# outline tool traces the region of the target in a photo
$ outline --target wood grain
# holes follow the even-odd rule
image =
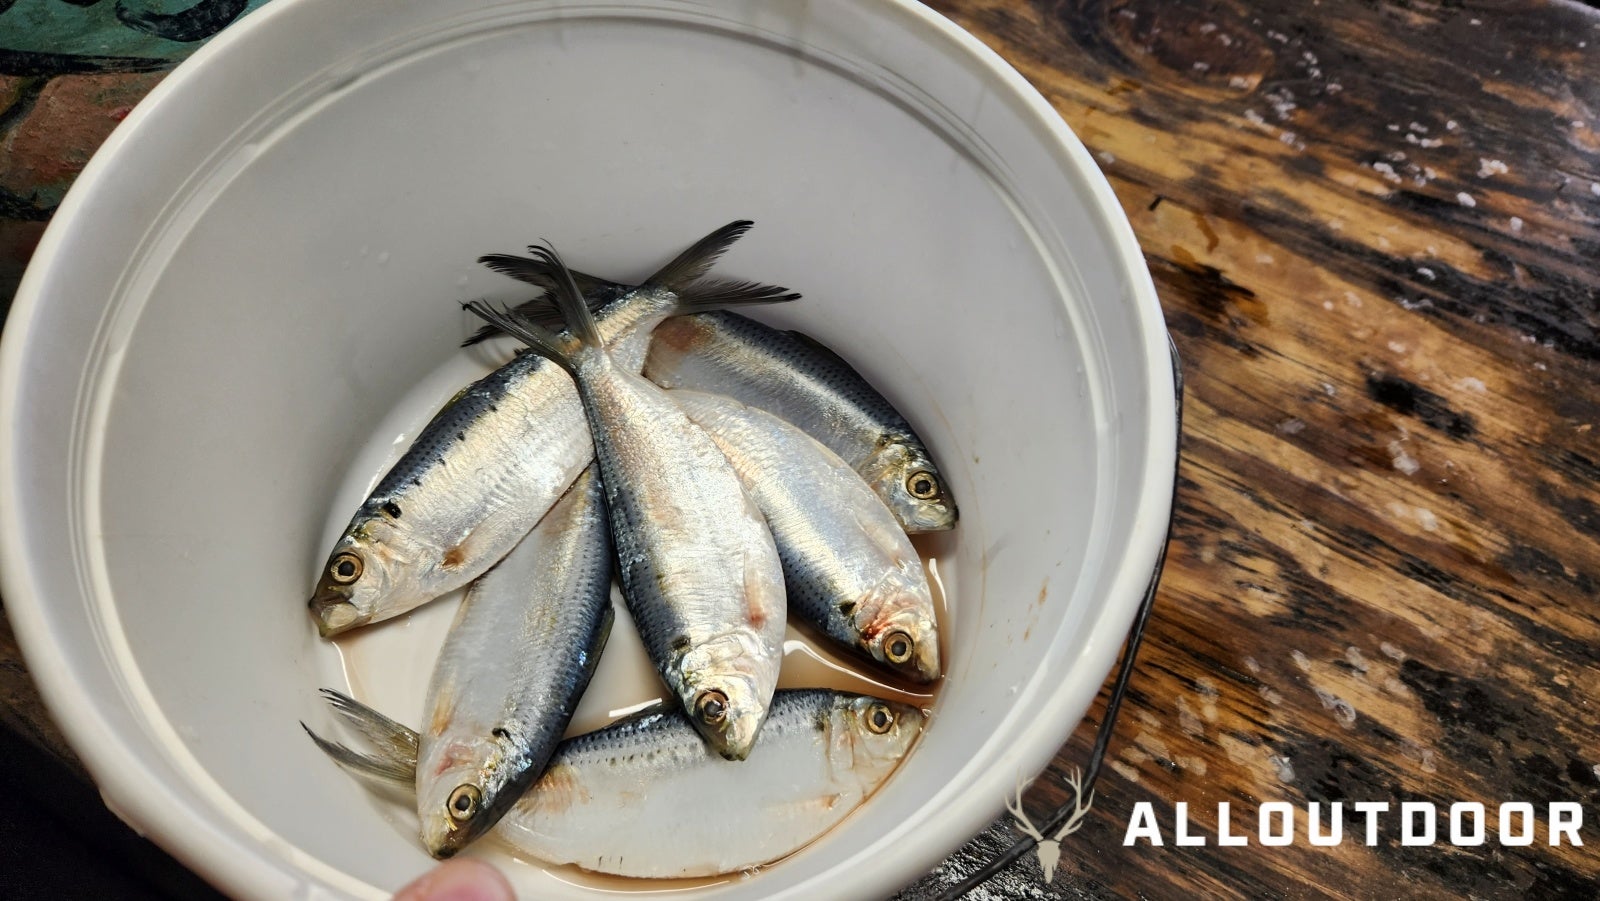
[[[1057,891],[1092,897],[1591,897],[1600,871],[1600,733],[1593,701],[1600,689],[1600,442],[1600,338],[1600,16],[1582,6],[1511,3],[980,2],[944,0],[933,5],[996,49],[1045,95],[1100,161],[1140,239],[1187,370],[1189,391],[1175,537],[1158,604],[1089,825],[1066,841]],[[1443,815],[1434,847],[1400,845],[1399,803],[1505,802],[1582,802],[1586,847],[1548,848],[1542,823],[1531,847],[1484,846],[1451,848]],[[1314,848],[1306,841],[1306,803],[1389,801],[1380,843],[1367,848],[1348,813],[1341,847]],[[1085,725],[1029,795],[1034,818],[1069,799],[1061,778],[1085,762],[1092,731]],[[1253,837],[1260,803],[1288,801],[1299,810],[1295,845],[1264,849]],[[1151,801],[1169,846],[1121,846],[1132,809]],[[1234,830],[1253,834],[1250,848],[1216,847],[1217,801],[1230,801]],[[1207,847],[1172,847],[1175,803],[1184,802]]]
[[[1174,543],[1150,631],[1087,826],[1064,842],[1062,870],[1047,889],[1031,856],[981,893],[1006,897],[1499,898],[1592,897],[1600,870],[1600,440],[1600,13],[1566,3],[1338,0],[936,0],[931,4],[997,50],[1042,92],[1100,161],[1140,239],[1187,370],[1189,393]],[[1348,814],[1342,846],[1310,847],[1305,836],[1306,803],[1403,802],[1581,802],[1585,847],[1550,847],[1542,820],[1534,845],[1481,847],[1402,846],[1394,811],[1370,848]],[[42,103],[122,100],[115,86],[146,90],[158,74],[115,73],[91,95],[31,71],[0,80],[4,141],[49,156],[17,130]],[[1279,848],[1216,846],[1217,802],[1230,802],[1235,830],[1253,832],[1260,804],[1285,800],[1299,809],[1297,843]],[[58,743],[22,678],[14,646],[0,640],[6,723]],[[1061,779],[1085,761],[1099,706],[1028,796],[1034,820],[1069,798]],[[1007,841],[1004,823],[906,894],[918,898],[959,877]],[[1136,803],[1152,803],[1168,845],[1121,844]],[[0,241],[24,254],[42,216],[1,208]],[[1182,801],[1205,847],[1173,847],[1172,816]],[[58,157],[64,178],[97,137],[86,132]]]

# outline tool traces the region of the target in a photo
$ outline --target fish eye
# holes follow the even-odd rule
[[[933,499],[939,495],[940,491],[939,483],[936,476],[925,470],[917,470],[909,475],[906,480],[906,489],[915,498],[925,500]]]
[[[358,554],[347,551],[335,556],[328,567],[328,576],[335,584],[348,585],[359,579],[364,569],[362,558]]]
[[[447,812],[450,818],[457,822],[464,822],[470,820],[477,812],[482,799],[481,792],[475,785],[468,783],[459,786],[453,790],[447,801]]]
[[[865,720],[867,728],[875,734],[885,734],[892,728],[895,722],[894,714],[886,705],[879,703],[869,707]]]
[[[703,722],[709,725],[717,725],[724,721],[727,715],[728,699],[723,692],[715,690],[708,690],[697,696],[694,703],[696,715]]]
[[[913,656],[915,649],[915,642],[908,634],[902,631],[898,631],[888,634],[883,643],[883,649],[886,661],[895,664],[902,664],[908,662]]]

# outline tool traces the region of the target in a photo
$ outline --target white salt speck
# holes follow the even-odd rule
[[[1405,161],[1406,157],[1405,151],[1395,151],[1387,154],[1387,158],[1395,162]]]
[[[1347,662],[1360,673],[1365,674],[1368,669],[1368,664],[1362,652],[1356,646],[1348,646],[1345,653]]]
[[[1427,180],[1433,180],[1438,177],[1437,172],[1429,166],[1423,166],[1422,170],[1424,178]]]
[[[1425,531],[1434,532],[1438,530],[1438,520],[1435,514],[1430,510],[1423,508],[1417,508],[1416,517],[1419,523]]]
[[[1456,131],[1459,127],[1458,123],[1454,120],[1449,120],[1444,124],[1447,131]]]
[[[1464,377],[1455,382],[1458,388],[1480,394],[1486,393],[1486,385],[1481,379],[1474,377]]]
[[[1230,47],[1234,41],[1228,34],[1218,34],[1217,39],[1224,47]]]
[[[1422,134],[1427,134],[1429,130],[1426,126],[1424,126],[1417,122],[1411,121],[1407,127],[1412,131]]]
[[[1487,178],[1497,174],[1506,174],[1509,170],[1508,166],[1503,162],[1497,159],[1480,158],[1480,167],[1477,173],[1479,178]]]
[[[1115,156],[1108,151],[1100,151],[1097,155],[1100,160],[1107,165],[1115,164]]]
[[[1391,123],[1386,125],[1387,130],[1392,132],[1396,132],[1400,131],[1400,125],[1396,123]]]
[[[1292,650],[1290,655],[1292,660],[1297,667],[1303,671],[1310,672],[1310,663],[1308,657],[1302,652],[1298,650]]]
[[[1260,667],[1257,661],[1252,657],[1247,656],[1243,661],[1247,669],[1253,674],[1259,674],[1260,670]]]
[[[1294,132],[1284,131],[1279,136],[1279,141],[1287,145],[1293,146],[1297,140],[1297,136]]]
[[[1252,109],[1246,109],[1243,114],[1246,120],[1258,126],[1265,124],[1265,119],[1256,111]]]
[[[1424,749],[1421,754],[1421,768],[1424,772],[1432,774],[1437,772],[1434,752],[1430,749]]]
[[[1592,771],[1597,779],[1600,779],[1600,764],[1597,764],[1592,767]]]
[[[1405,140],[1409,143],[1418,145],[1419,141],[1416,135],[1408,132],[1405,136]]]
[[[1250,80],[1242,76],[1234,76],[1230,77],[1229,86],[1235,89],[1244,89],[1249,88],[1251,84]]]
[[[1440,139],[1425,138],[1417,142],[1420,147],[1427,148],[1436,148],[1442,146],[1444,142]]]
[[[1425,267],[1418,267],[1416,273],[1430,281],[1436,281],[1436,274],[1432,269]]]
[[[1321,382],[1320,387],[1325,395],[1331,397],[1337,395],[1337,389],[1333,384],[1326,382]]]
[[[1582,130],[1587,128],[1587,124],[1580,120],[1573,120],[1570,124],[1573,129]]]
[[[1396,661],[1403,661],[1407,655],[1396,646],[1389,642],[1385,641],[1380,644],[1380,651],[1385,655]]]
[[[1326,88],[1326,92],[1331,95],[1342,91],[1342,85],[1335,82],[1330,82]]]
[[[1356,308],[1362,307],[1363,303],[1360,297],[1353,292],[1346,291],[1343,297],[1346,304],[1351,307]]]
[[[1465,192],[1459,192],[1455,197],[1461,205],[1471,208],[1476,207],[1476,201],[1471,195]]]
[[[1373,169],[1381,174],[1386,180],[1397,183],[1402,180],[1389,163],[1380,161],[1371,164]]]
[[[1292,783],[1296,775],[1291,762],[1287,757],[1273,755],[1268,757],[1268,761],[1273,767],[1279,780],[1286,783]]]
[[[1547,371],[1547,365],[1542,362],[1535,362],[1532,367],[1537,371]]]
[[[1210,63],[1203,61],[1195,61],[1192,67],[1195,71],[1204,72],[1210,70]]]
[[[1198,30],[1202,34],[1208,34],[1217,30],[1218,27],[1215,23],[1209,22],[1200,26]]]
[[[1275,262],[1274,258],[1270,254],[1263,253],[1256,255],[1256,262],[1259,264],[1264,264],[1269,265]]]
[[[1270,704],[1277,706],[1282,704],[1283,700],[1281,693],[1267,686],[1260,686],[1258,692],[1261,697]]]
[[[1268,38],[1282,43],[1286,44],[1289,40],[1287,35],[1273,30],[1268,30],[1266,34]]]
[[[1387,347],[1391,352],[1404,354],[1408,349],[1406,344],[1396,341],[1390,341],[1387,343]]]
[[[1392,458],[1392,464],[1394,469],[1406,475],[1413,475],[1421,469],[1418,461],[1403,449],[1399,441],[1391,441],[1388,448]]]
[[[1481,19],[1473,18],[1469,20],[1469,24],[1473,26],[1480,26],[1482,23]]]
[[[1325,310],[1331,311],[1335,308],[1335,304],[1331,301],[1324,301],[1322,305]]]
[[[1590,190],[1592,194],[1596,196],[1600,196],[1600,182],[1592,182]]]
[[[1343,220],[1337,218],[1328,220],[1327,226],[1331,231],[1340,232],[1343,230],[1344,224]]]

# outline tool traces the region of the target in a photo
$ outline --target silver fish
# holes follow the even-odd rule
[[[791,421],[845,459],[877,492],[908,533],[952,530],[958,518],[958,509],[924,442],[898,410],[836,353],[801,333],[777,330],[731,312],[712,312],[676,317],[656,327],[643,374],[661,386],[727,395]],[[570,273],[594,310],[629,287],[579,272]],[[552,305],[547,296],[525,303],[517,311],[548,319]],[[526,280],[543,285],[553,284],[554,274],[535,265]],[[493,325],[481,329],[472,342],[499,332]]]
[[[327,559],[309,607],[323,637],[399,615],[472,581],[501,559],[532,527],[594,457],[581,403],[568,376],[536,354],[523,354],[463,390],[433,418],[357,511]],[[781,289],[743,283],[712,282],[697,294],[697,282],[715,260],[753,224],[742,220],[720,228],[682,253],[638,289],[618,292],[597,316],[599,335],[615,347],[619,365],[639,369],[650,331],[667,313],[741,302],[768,302],[789,296]],[[485,257],[490,266],[517,275],[518,257]]]
[[[798,428],[773,415],[723,396],[677,389],[667,394],[717,443],[766,518],[781,559],[790,612],[820,628],[825,635],[919,683],[933,682],[940,676],[939,643],[932,594],[917,551],[881,499],[844,460]]]
[[[725,395],[778,416],[800,427],[848,462],[881,497],[908,533],[950,530],[959,516],[946,479],[941,475],[923,441],[890,402],[835,353],[800,333],[778,330],[733,313],[713,312],[670,319],[656,328],[644,370],[645,376],[663,387],[689,389]]]
[[[622,591],[654,666],[714,749],[733,760],[745,757],[765,717],[781,663],[786,612],[781,565],[764,518],[715,444],[656,386],[615,364],[606,352],[578,287],[567,277],[554,294],[577,341],[565,340],[528,320],[474,303],[468,308],[570,371],[588,415],[618,558]],[[565,267],[551,249],[534,250],[560,273]]]
[[[658,708],[563,742],[543,777],[500,822],[494,834],[518,852],[546,861],[620,876],[658,878],[713,876],[771,863],[803,847],[843,820],[890,777],[922,730],[927,717],[917,708],[864,696],[821,690],[778,691],[768,721],[747,762],[733,763],[709,753],[685,715],[673,708]],[[320,747],[348,769],[379,782],[407,784],[406,729],[356,702],[330,692],[337,709],[379,748],[378,755],[360,754],[311,734]]]
[[[428,692],[416,787],[423,844],[435,857],[448,857],[491,828],[540,775],[566,728],[593,673],[614,619],[610,597],[613,558],[599,481],[591,465],[533,529],[502,561],[471,585],[439,653]]]

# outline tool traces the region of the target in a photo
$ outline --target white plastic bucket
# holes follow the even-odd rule
[[[331,725],[316,691],[339,669],[335,650],[317,638],[303,607],[334,522],[348,516],[351,461],[397,403],[452,356],[471,325],[455,300],[526,295],[473,260],[548,237],[574,262],[605,275],[636,278],[691,239],[733,218],[759,223],[718,270],[800,289],[803,301],[758,314],[769,323],[801,327],[850,359],[914,420],[951,479],[962,521],[947,543],[947,681],[923,742],[881,794],[818,843],[757,875],[698,890],[704,897],[881,897],[923,873],[996,815],[1019,777],[1038,771],[1078,723],[1112,663],[1154,563],[1169,513],[1176,434],[1166,336],[1149,274],[1117,201],[1083,148],[1043,99],[989,49],[919,4],[898,1],[277,0],[229,29],[168,77],[111,137],[61,205],[18,292],[0,347],[0,548],[5,604],[48,704],[119,815],[228,892],[247,897],[382,896],[432,865],[418,843],[307,741],[296,722]],[[531,864],[503,861],[521,889],[540,898],[598,897]],[[429,662],[391,659],[397,678]]]

